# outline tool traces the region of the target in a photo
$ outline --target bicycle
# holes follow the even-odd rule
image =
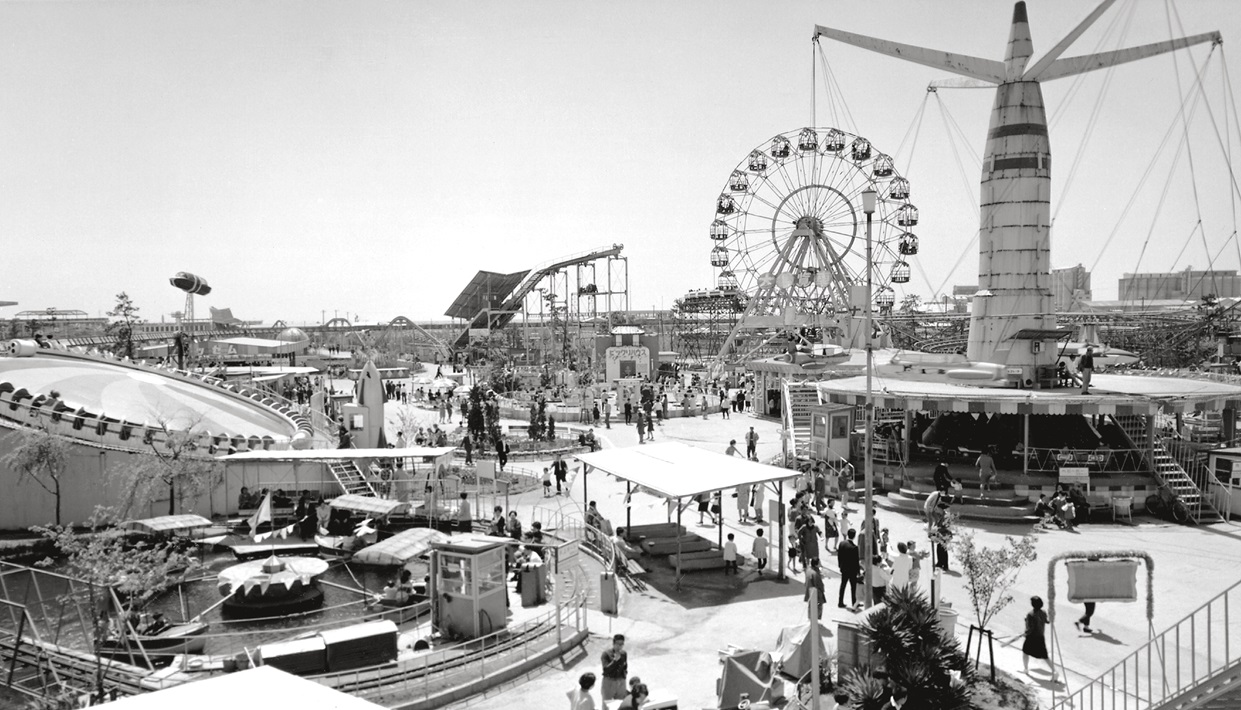
[[[1145,502],[1147,511],[1156,516],[1170,519],[1179,524],[1187,524],[1191,518],[1191,512],[1187,504],[1169,487],[1167,483],[1163,483],[1155,494],[1148,496]]]

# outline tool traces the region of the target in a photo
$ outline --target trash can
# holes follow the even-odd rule
[[[541,565],[525,565],[520,572],[521,578],[521,602],[523,607],[531,607],[545,601],[543,593],[543,578]]]
[[[614,615],[618,613],[619,599],[619,594],[616,576],[610,572],[605,571],[601,573],[600,582],[600,609],[602,613]]]
[[[955,637],[955,629],[959,614],[953,609],[942,604],[938,609],[938,623],[942,637],[949,640]]]

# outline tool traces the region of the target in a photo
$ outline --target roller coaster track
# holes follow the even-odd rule
[[[543,279],[568,267],[610,257],[619,256],[624,247],[620,243],[562,258],[533,268],[505,300],[498,309],[482,309],[457,336],[452,342],[452,346],[458,348],[465,347],[469,342],[469,331],[474,328],[486,328],[490,330],[502,328],[512,321],[527,297]]]

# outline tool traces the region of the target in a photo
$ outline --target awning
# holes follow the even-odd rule
[[[388,515],[409,505],[407,502],[398,501],[353,494],[345,494],[331,500],[329,505],[333,508],[378,515]]]
[[[737,456],[732,456],[687,446],[676,441],[655,444],[606,450],[575,456],[590,467],[630,482],[664,497],[675,499],[691,497],[701,493],[792,478],[799,475],[797,471],[759,463]]]
[[[147,693],[125,697],[107,704],[117,710],[164,710],[171,707],[180,710],[217,710],[221,708],[240,708],[254,706],[258,698],[277,698],[283,706],[298,708],[320,708],[334,710],[382,710],[382,706],[280,670],[272,666],[261,666],[243,671],[216,676],[168,688],[155,693]]]
[[[128,521],[124,523],[124,529],[150,532],[165,532],[203,528],[211,526],[213,522],[201,516],[188,514],[156,517],[147,519]]]
[[[223,457],[224,461],[282,460],[304,460],[335,461],[378,458],[437,458],[455,451],[455,447],[405,447],[407,448],[343,449],[265,450],[243,452]]]
[[[426,528],[414,528],[400,532],[394,536],[364,548],[353,555],[352,561],[373,565],[402,565],[430,550],[433,544],[448,541],[451,536],[437,530]]]

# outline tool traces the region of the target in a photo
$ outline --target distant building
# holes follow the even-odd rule
[[[1080,263],[1073,267],[1062,269],[1051,269],[1052,283],[1053,307],[1057,312],[1078,310],[1081,303],[1092,300],[1091,275]]]
[[[1135,302],[1165,300],[1198,300],[1211,293],[1220,298],[1229,298],[1241,296],[1241,275],[1236,271],[1195,271],[1190,267],[1180,272],[1150,273],[1126,273],[1119,279],[1118,288],[1119,300],[1123,302]]]

